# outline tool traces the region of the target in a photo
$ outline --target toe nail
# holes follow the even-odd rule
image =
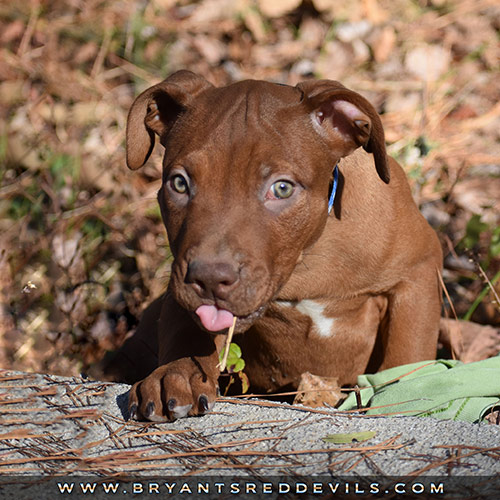
[[[155,410],[155,405],[152,401],[148,403],[145,410],[145,417],[148,418],[149,418],[154,414]]]
[[[131,405],[129,409],[129,419],[132,419],[130,420],[136,419],[137,415],[137,403],[136,405],[135,403]]]
[[[209,408],[208,398],[204,395],[200,395],[199,398],[199,408],[201,412],[207,412]]]
[[[175,409],[176,405],[176,400],[173,398],[169,400],[167,404],[167,407],[169,411],[173,411]]]

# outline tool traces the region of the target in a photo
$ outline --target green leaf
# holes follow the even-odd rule
[[[244,369],[245,365],[244,359],[238,358],[235,363],[228,366],[230,367],[232,372],[240,372]]]
[[[490,252],[491,256],[495,257],[500,256],[500,225],[493,230],[490,246]]]
[[[226,365],[229,373],[239,372],[243,370],[245,366],[245,362],[241,357],[242,354],[241,349],[237,344],[231,343],[229,347],[229,351]],[[222,362],[226,346],[225,345],[219,356],[219,361]]]
[[[241,353],[241,348],[236,344],[235,343],[231,343],[229,349],[229,357],[241,358],[242,352]]]
[[[322,439],[326,442],[330,443],[339,444],[345,444],[350,443],[361,442],[366,441],[372,438],[376,435],[376,431],[361,431],[363,432],[343,433],[331,434]]]

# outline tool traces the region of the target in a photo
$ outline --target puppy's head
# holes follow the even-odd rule
[[[363,97],[332,81],[303,82],[295,87],[249,80],[218,89],[201,77],[187,71],[180,71],[142,93],[132,105],[127,122],[127,164],[132,170],[141,167],[152,152],[156,134],[165,149],[163,164],[163,184],[158,196],[174,259],[170,289],[176,299],[208,331],[219,331],[229,327],[236,315],[238,331],[244,331],[259,317],[290,276],[302,252],[319,238],[326,223],[328,194],[333,169],[339,160],[361,147],[373,153],[375,166],[382,181],[389,182],[383,130],[378,114]]]

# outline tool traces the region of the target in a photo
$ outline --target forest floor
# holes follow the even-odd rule
[[[500,352],[500,77],[500,7],[497,0],[247,0],[62,1],[0,2],[0,367],[73,376],[87,370],[131,335],[145,306],[165,290],[170,268],[169,248],[155,196],[161,181],[160,147],[140,172],[130,172],[125,166],[124,137],[127,113],[135,95],[180,68],[191,69],[219,86],[250,77],[291,84],[313,77],[335,79],[366,96],[382,115],[389,152],[405,167],[417,204],[438,233],[445,255],[443,276],[449,298],[446,302],[446,316],[472,320],[485,328],[464,326],[463,334],[476,343],[479,359]]]

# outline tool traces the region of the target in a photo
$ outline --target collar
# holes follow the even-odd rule
[[[338,185],[338,163],[337,163],[334,168],[333,177],[333,182],[332,186],[329,200],[328,205],[328,214],[330,214],[333,208],[336,193]]]

